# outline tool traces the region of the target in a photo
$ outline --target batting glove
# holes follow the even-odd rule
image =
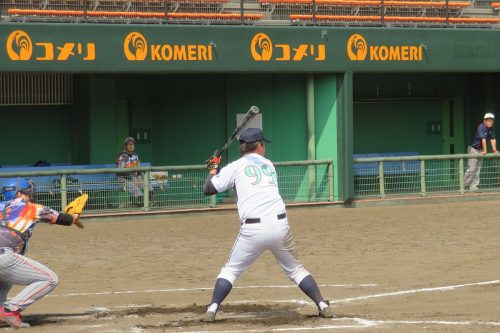
[[[214,156],[212,157],[206,161],[205,161],[207,165],[207,169],[210,171],[214,170],[218,170],[220,166],[221,160],[221,156]]]

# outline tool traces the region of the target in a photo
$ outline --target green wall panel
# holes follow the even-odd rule
[[[306,93],[305,77],[302,75],[275,75],[273,78],[273,91],[272,110],[273,110],[272,143],[274,155],[273,157],[274,161],[307,160],[307,152],[305,148],[305,144],[307,140]]]
[[[115,80],[111,78],[96,78],[91,80],[90,85],[89,102],[90,124],[90,140],[89,144],[90,148],[90,164],[110,163],[114,163],[117,153],[115,150],[116,144],[116,132],[115,95],[116,91]]]
[[[356,73],[354,76],[354,101],[393,99],[407,99],[452,98],[456,96],[463,96],[468,93],[469,87],[470,74],[444,73]]]
[[[90,78],[86,75],[75,75],[74,80],[74,94],[73,115],[73,126],[68,126],[71,132],[72,141],[72,152],[73,158],[71,162],[74,164],[84,164],[89,163],[90,157],[89,135],[90,135],[89,97],[90,91],[89,87],[90,85]],[[38,108],[44,108],[39,106]]]
[[[339,134],[337,125],[338,123],[338,113],[343,111],[337,109],[337,75],[314,75],[315,125],[316,147],[316,159],[320,160],[325,159],[334,160],[334,194],[337,200],[339,191],[338,186],[339,175],[338,174],[340,164],[339,163],[340,158],[339,153],[338,144],[350,144],[347,138],[341,140],[337,139],[344,134]]]
[[[41,107],[33,106],[0,106],[0,114],[3,120],[2,132],[4,153],[0,155],[0,165],[33,164],[39,160],[44,159],[50,163],[67,163],[71,162],[71,106],[45,106]]]
[[[0,71],[43,71],[102,73],[191,73],[251,73],[262,72],[275,73],[346,72],[416,72],[449,71],[453,72],[500,71],[500,29],[431,29],[339,27],[319,27],[207,26],[149,25],[51,24],[27,23],[0,23]],[[367,53],[364,58],[354,59],[347,50],[353,50],[350,40],[355,35],[361,36]],[[254,42],[264,33],[273,51],[269,60],[260,60],[262,53]],[[22,48],[11,40],[20,41],[19,36],[29,41],[31,53],[23,60],[17,60]],[[176,59],[167,54],[175,48],[185,53]],[[418,58],[405,57],[408,51],[418,50]],[[137,47],[136,40],[142,40],[143,49]],[[400,56],[391,58],[383,57],[392,53]],[[53,54],[47,53],[47,48],[54,50]],[[185,55],[188,50],[192,51],[192,55]],[[72,52],[60,52],[69,48]],[[205,55],[210,49],[210,56]]]
[[[174,165],[203,164],[213,151],[223,145],[226,139],[226,105],[225,94],[226,84],[224,76],[204,75],[193,76],[189,75],[170,75],[154,77],[152,81],[152,138],[153,142],[152,149],[152,161],[154,165]]]
[[[156,83],[153,77],[146,75],[116,75],[117,95],[117,99],[127,101],[128,114],[127,135],[136,138],[136,149],[142,162],[143,161],[152,162],[152,146],[151,137],[155,134],[151,131],[152,125],[152,94],[153,88]],[[149,139],[145,141],[140,137],[144,135],[144,131],[146,131]],[[117,142],[123,150],[123,143],[124,138],[117,138],[121,142]],[[139,139],[136,130],[140,130]]]
[[[227,75],[227,90],[226,94],[227,102],[227,127],[226,129],[228,136],[233,132],[236,126],[236,114],[241,113],[246,113],[252,105],[258,106],[262,116],[263,130],[266,135],[272,139],[273,143],[266,145],[266,154],[270,159],[274,158],[275,145],[273,140],[275,140],[273,129],[273,118],[274,114],[273,109],[273,81],[272,76],[267,74],[261,75],[255,75],[250,74],[246,75]],[[228,157],[230,161],[240,157],[238,145],[238,142],[235,142],[228,151]]]
[[[393,101],[391,102],[354,103],[354,153],[414,152],[424,155],[441,154],[443,149],[442,135],[428,135],[428,121],[442,122],[442,103],[438,101]]]

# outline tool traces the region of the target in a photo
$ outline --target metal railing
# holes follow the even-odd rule
[[[422,196],[445,193],[461,195],[473,192],[485,192],[500,191],[500,154],[475,155],[465,154],[453,155],[425,156],[354,158],[354,191],[356,199],[365,198],[378,198]],[[468,166],[468,161],[472,159],[479,159],[483,161],[480,173],[480,184],[478,190],[469,188],[464,179]]]
[[[108,213],[126,211],[144,211],[190,209],[214,207],[233,194],[223,193],[208,198],[202,193],[207,174],[206,168],[203,164],[195,166],[174,166],[142,167],[125,169],[113,168],[70,170],[58,170],[11,172],[0,172],[0,183],[11,177],[21,177],[32,180],[35,186],[37,202],[60,211],[69,202],[84,192],[90,194],[86,209],[87,213]],[[281,195],[286,203],[333,201],[333,161],[323,161],[307,161],[279,162],[275,163]]]
[[[384,26],[426,26],[453,27],[457,26],[492,27],[499,23],[499,11],[491,6],[491,2],[481,2],[469,0],[342,0],[72,0],[68,1],[50,0],[0,0],[1,20],[20,22],[30,21],[47,22],[127,23],[188,24],[241,24],[264,25],[337,25]],[[464,10],[476,8],[476,5],[490,11],[478,13],[470,11],[464,16]],[[476,21],[474,15],[479,15]]]

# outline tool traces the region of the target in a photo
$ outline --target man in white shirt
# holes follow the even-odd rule
[[[217,278],[211,302],[202,320],[206,322],[214,322],[218,308],[230,291],[237,278],[266,250],[270,250],[289,278],[295,282],[304,293],[314,301],[318,308],[320,316],[331,319],[334,315],[333,308],[323,298],[315,280],[298,259],[295,253],[295,246],[288,223],[285,205],[279,193],[276,171],[272,162],[264,157],[265,153],[265,142],[271,143],[263,135],[261,130],[257,128],[247,128],[240,133],[240,148],[241,158],[227,165],[219,171],[220,157],[214,157],[209,160],[207,166],[210,171],[204,189],[204,195],[213,195],[233,188],[237,196],[237,204],[241,227],[240,232],[227,261]]]

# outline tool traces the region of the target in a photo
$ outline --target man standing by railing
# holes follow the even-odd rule
[[[490,113],[486,113],[484,116],[484,121],[478,126],[472,142],[468,147],[467,152],[469,154],[480,154],[485,155],[487,152],[487,141],[489,138],[493,153],[497,153],[496,146],[496,142],[493,125],[494,123],[494,114]],[[468,161],[468,168],[464,176],[464,185],[472,191],[477,191],[480,181],[480,171],[484,160],[480,158],[470,158]]]

